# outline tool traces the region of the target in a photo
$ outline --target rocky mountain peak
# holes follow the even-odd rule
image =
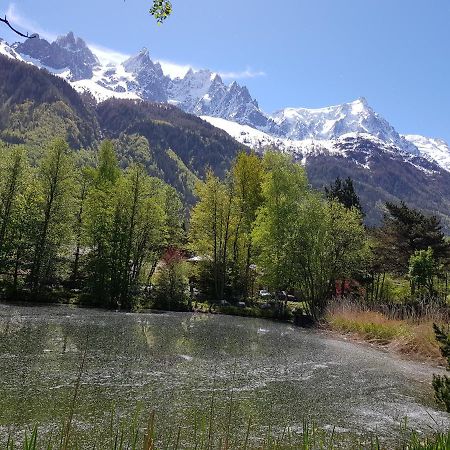
[[[70,32],[65,35],[62,36],[58,36],[55,42],[61,47],[73,52],[78,51],[87,47],[84,41],[80,38],[76,38],[73,32]]]
[[[71,31],[67,35],[58,37],[54,42],[50,43],[46,40],[39,37],[32,39],[28,39],[21,43],[17,43],[13,46],[17,52],[23,56],[30,58],[39,62],[39,64],[57,71],[67,71],[67,78],[71,81],[93,78],[93,68],[100,64],[97,58],[81,38],[76,38]]]
[[[128,83],[128,89],[134,92],[143,99],[151,101],[164,102],[168,102],[167,91],[167,86],[170,80],[169,78],[165,76],[159,63],[154,63],[151,59],[148,49],[144,47],[138,54],[129,58],[122,64],[126,72],[133,74],[134,78],[133,82]]]
[[[221,77],[218,73],[215,73],[212,81],[214,83],[223,84],[223,81]]]
[[[123,62],[123,67],[124,65],[126,71],[131,72],[138,72],[144,70],[148,68],[153,68],[154,65],[150,58],[148,49],[144,47],[139,53],[129,58]]]
[[[354,101],[338,105],[314,109],[308,108],[286,108],[273,114],[273,118],[279,127],[283,136],[297,140],[311,139],[320,140],[330,140],[337,139],[346,134],[369,134],[385,142],[392,144],[409,153],[417,154],[418,150],[412,143],[401,137],[393,127],[381,116],[375,112],[363,96]]]

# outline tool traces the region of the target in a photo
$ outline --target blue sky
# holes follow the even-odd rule
[[[318,107],[350,101],[362,96],[401,133],[415,133],[450,140],[450,0],[287,0],[281,1],[251,0],[173,0],[174,12],[164,25],[158,27],[148,13],[151,0],[80,0],[68,2],[59,0],[18,0],[10,3],[1,1],[0,14],[6,11],[19,26],[53,37],[71,30],[91,44],[131,55],[146,46],[153,58],[178,64],[214,70],[246,84],[263,109],[269,112],[289,106]],[[13,36],[0,27],[0,35],[11,42]]]

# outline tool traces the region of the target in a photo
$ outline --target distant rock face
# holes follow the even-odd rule
[[[201,70],[195,73],[191,68],[183,79],[177,78],[169,83],[169,101],[189,113],[218,117],[238,122],[243,125],[248,125],[269,131],[273,131],[277,127],[270,117],[262,112],[259,108],[257,101],[252,98],[247,88],[234,82],[229,85],[225,84],[219,75],[208,70]]]
[[[38,61],[40,64],[52,69],[59,71],[66,69],[70,71],[67,76],[70,82],[93,77],[93,67],[100,65],[99,61],[81,38],[75,38],[74,34],[71,32],[64,36],[58,37],[56,41],[50,43],[46,40],[39,37],[32,39],[27,39],[22,43],[18,43],[13,46],[18,53]]]
[[[281,129],[281,134],[289,139],[300,140],[308,139],[325,140],[336,139],[347,133],[364,133],[369,134],[387,143],[391,143],[412,154],[419,154],[418,150],[411,142],[400,136],[392,126],[369,106],[365,98],[359,98],[358,100],[340,105],[317,109],[295,108],[287,108],[274,113],[274,119]]]
[[[130,57],[122,64],[126,72],[130,73],[134,76],[134,80],[128,83],[128,89],[136,93],[140,97],[145,100],[160,102],[168,102],[167,90],[167,86],[170,79],[164,75],[161,67],[159,63],[153,63],[150,58],[148,50],[144,48],[138,55]]]

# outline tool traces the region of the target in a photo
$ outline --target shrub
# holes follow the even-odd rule
[[[435,393],[435,397],[438,403],[442,404],[446,408],[447,412],[450,412],[450,378],[446,375],[441,376],[433,375],[433,385]],[[435,324],[433,325],[437,341],[439,343],[442,355],[447,361],[447,370],[450,371],[450,333],[446,333],[440,328]]]

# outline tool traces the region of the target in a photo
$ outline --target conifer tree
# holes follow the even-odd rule
[[[330,187],[325,187],[325,191],[326,197],[330,200],[336,200],[345,206],[347,209],[354,208],[358,209],[361,213],[363,212],[361,203],[359,198],[354,188],[353,180],[349,177],[343,181],[339,176],[332,185],[331,183]]]

